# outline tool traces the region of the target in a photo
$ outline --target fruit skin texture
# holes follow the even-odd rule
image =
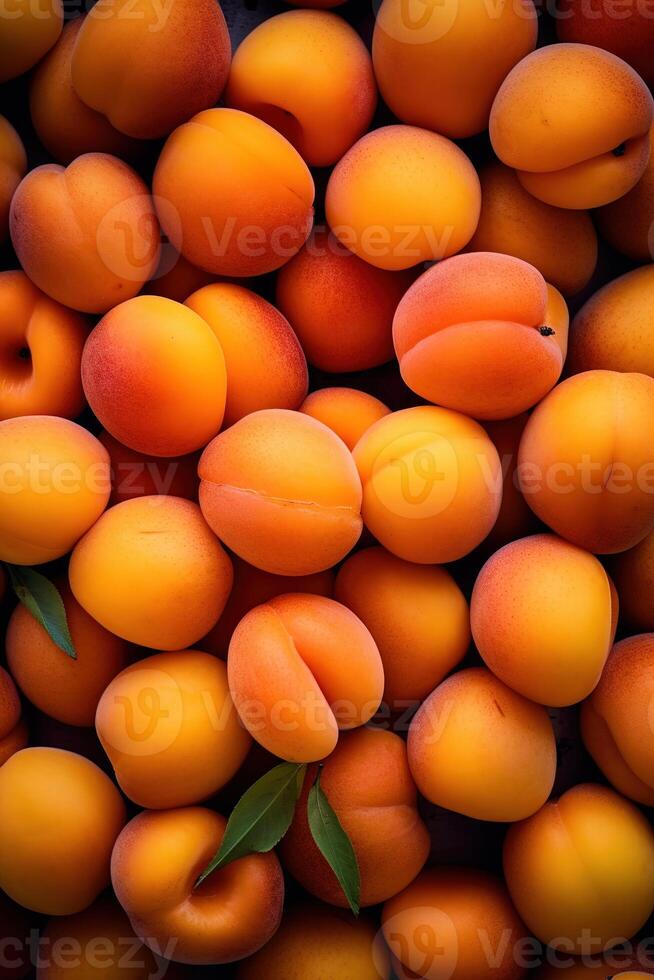
[[[403,379],[412,390],[430,401],[481,419],[499,419],[513,417],[538,402],[556,383],[563,367],[563,353],[556,333],[544,334],[539,330],[545,324],[547,293],[545,280],[534,267],[514,257],[490,252],[481,252],[456,256],[431,267],[410,288],[398,305],[393,322],[393,340]]]
[[[377,91],[369,52],[357,32],[338,16],[323,11],[294,10],[269,18],[248,34],[235,52],[225,96],[228,105],[254,114],[279,130],[295,147],[309,165],[320,167],[334,165],[370,125],[377,104]]]
[[[546,804],[537,814],[509,829],[504,846],[504,870],[509,890],[517,909],[530,931],[541,940],[570,954],[597,953],[615,944],[616,937],[631,938],[646,921],[654,906],[654,834],[647,820],[635,806],[606,787],[582,783],[565,792],[558,801]]]
[[[312,234],[307,244],[278,273],[276,289],[276,303],[292,325],[311,364],[330,373],[366,370],[393,359],[392,322],[397,305],[415,277],[411,271],[391,271],[377,268],[346,249],[332,233],[317,228]]]
[[[134,141],[114,128],[106,117],[86,105],[76,93],[72,83],[71,64],[76,41],[85,18],[81,16],[67,23],[57,43],[40,63],[32,75],[29,93],[31,119],[40,141],[59,163],[67,165],[79,155],[89,152],[109,153],[124,158],[136,154],[138,145]]]
[[[378,936],[375,921],[363,915],[354,920],[349,912],[303,898],[301,902],[285,911],[283,923],[273,939],[258,953],[240,964],[236,975],[239,980],[259,980],[264,977],[268,980],[322,980],[329,977],[337,977],[341,980],[390,980],[390,965],[387,951]]]
[[[25,722],[22,718],[7,735],[0,739],[0,768],[12,755],[28,746],[29,732]]]
[[[471,602],[471,624],[474,641],[487,666],[507,685],[531,700],[551,706],[571,705],[587,697],[598,682],[612,643],[612,602],[609,580],[600,562],[592,555],[553,535],[539,534],[506,544],[483,565],[474,587]]]
[[[21,705],[19,696],[13,678],[4,667],[0,666],[0,739],[4,739],[15,727],[19,721],[21,713]]]
[[[363,906],[374,905],[396,894],[413,880],[422,868],[429,853],[429,834],[417,811],[417,795],[407,762],[405,745],[400,737],[388,731],[361,728],[342,737],[333,753],[326,759],[320,777],[320,784],[353,845],[361,874],[361,902]],[[307,819],[307,799],[317,771],[314,767],[308,771],[291,827],[281,843],[282,864],[306,890],[322,900],[346,908],[347,900],[335,876],[313,841]]]
[[[597,47],[613,53],[631,65],[648,84],[654,84],[654,67],[651,56],[652,46],[654,42],[654,24],[649,7],[640,5],[636,0],[629,0],[621,6],[618,14],[600,0],[593,0],[586,4],[579,0],[563,0],[556,23],[558,38],[564,42],[577,42]]]
[[[85,18],[74,48],[71,68],[74,88],[83,102],[106,116],[116,129],[133,137],[149,139],[165,136],[196,113],[215,104],[221,95],[229,73],[231,48],[227,27],[220,5],[210,0],[172,0],[163,11],[149,0],[99,0]]]
[[[0,845],[0,887],[14,900],[28,909],[51,915],[73,914],[86,908],[109,883],[109,861],[115,840],[125,821],[125,805],[116,787],[100,769],[88,760],[74,753],[52,748],[28,748],[14,754],[0,769],[0,819],[3,829]]]
[[[598,685],[582,707],[581,728],[585,745],[597,764],[618,791],[640,803],[650,806],[654,805],[654,737],[651,720],[651,707],[654,696],[654,633],[628,637],[614,645]]]
[[[284,893],[283,876],[275,852],[249,855],[212,874],[200,887],[193,891],[194,883],[218,850],[226,827],[226,820],[216,812],[199,807],[161,811],[143,811],[130,821],[117,840],[111,863],[112,882],[117,898],[129,917],[134,932],[155,951],[174,941],[174,957],[176,961],[195,964],[214,964],[234,961],[254,953],[272,937],[280,924]]]
[[[573,376],[557,386],[532,413],[520,444],[518,463],[521,489],[534,513],[558,534],[588,551],[603,554],[622,552],[640,542],[654,526],[654,496],[650,490],[654,469],[654,380],[642,374],[595,370]]]
[[[381,703],[384,683],[383,665],[376,644],[364,624],[345,606],[325,597],[299,593],[291,593],[271,599],[250,611],[239,623],[230,642],[227,665],[230,691],[243,725],[264,748],[283,759],[293,762],[312,762],[325,758],[335,747],[341,730],[351,729],[369,722]],[[343,660],[344,649],[348,660]]]
[[[381,547],[363,549],[347,559],[336,576],[335,598],[353,611],[369,629],[379,649],[383,664],[385,677],[384,702],[391,710],[406,708],[407,702],[424,699],[464,657],[470,642],[469,606],[457,584],[445,568],[417,565],[398,558]]]
[[[593,370],[599,370],[642,373],[654,378],[654,315],[652,308],[654,301],[654,264],[647,264],[613,280],[592,295],[576,314],[571,327],[568,365],[570,373],[576,374]]]
[[[390,413],[390,409],[381,401],[366,392],[351,388],[326,388],[310,393],[300,405],[299,410],[323,423],[340,437],[351,451],[364,433],[372,424]]]
[[[654,237],[652,231],[654,223],[654,125],[649,133],[650,157],[646,168],[637,184],[623,197],[599,209],[595,215],[600,234],[613,248],[632,259],[641,262],[651,261],[654,256]]]
[[[492,553],[502,546],[534,532],[538,526],[535,517],[519,487],[518,464],[518,453],[520,441],[529,416],[526,412],[511,419],[485,422],[484,427],[496,448],[502,465],[503,477],[502,501],[497,519],[490,533],[484,541],[482,547]]]
[[[483,429],[474,421],[456,412],[432,406],[423,406],[392,413],[371,426],[357,444],[353,453],[363,485],[363,517],[365,525],[381,544],[398,557],[422,564],[445,563],[466,555],[486,537],[497,517],[501,501],[502,477],[497,451]]]
[[[97,734],[112,764],[119,784],[127,796],[139,805],[151,809],[163,809],[196,803],[207,798],[224,786],[240,767],[250,747],[250,738],[240,724],[229,695],[226,666],[220,660],[198,649],[154,655],[129,666],[113,679],[100,698],[95,721]]]
[[[556,772],[556,743],[551,723],[545,709],[514,692],[484,668],[470,668],[456,673],[438,686],[421,706],[411,722],[408,743],[408,757],[412,774],[421,793],[432,802],[448,809],[477,819],[506,822],[520,820],[536,812],[549,798]]]
[[[0,272],[0,338],[2,373],[0,384],[0,419],[29,415],[53,415],[74,419],[83,409],[85,402],[80,376],[80,365],[84,343],[88,334],[88,323],[82,315],[59,304],[35,287],[22,271]]]
[[[37,287],[62,304],[83,312],[102,313],[135,295],[156,269],[159,257],[159,228],[148,188],[135,171],[118,158],[102,153],[88,153],[76,158],[67,169],[53,163],[37,167],[24,178],[13,196],[10,213],[10,226],[12,242],[22,268]]]
[[[442,136],[416,127],[392,125],[380,128],[365,135],[345,154],[333,170],[328,183],[325,202],[327,221],[340,242],[364,260],[379,268],[390,270],[407,269],[422,262],[441,259],[460,251],[471,239],[478,221],[481,201],[479,178],[469,159],[454,143]]]
[[[33,67],[57,41],[63,28],[64,8],[62,0],[47,0],[42,4],[35,4],[30,0],[18,0],[9,6],[3,19],[3,29],[0,41],[0,83],[19,76]]]
[[[57,588],[62,598],[77,659],[73,659],[63,653],[29,611],[21,604],[17,605],[8,624],[6,638],[6,654],[8,667],[25,697],[40,710],[64,724],[91,727],[94,723],[96,708],[101,695],[111,680],[126,665],[129,651],[126,643],[106,630],[86,613],[72,595],[67,583],[56,582]]]
[[[139,296],[119,305],[104,316],[88,338],[82,358],[82,380],[86,396],[95,415],[115,438],[136,451],[159,456],[180,456],[202,448],[220,429],[224,415],[227,383],[224,354],[216,335],[202,318],[182,304],[161,297]]]
[[[498,91],[490,116],[490,136],[494,151],[503,163],[516,169],[518,178],[527,191],[546,203],[559,207],[584,209],[604,205],[626,194],[640,179],[649,158],[649,130],[652,120],[654,103],[646,84],[629,65],[608,52],[586,44],[555,44],[534,51],[513,68]],[[613,150],[624,145],[624,152],[614,155]]]
[[[153,183],[162,225],[171,242],[191,263],[211,273],[238,277],[259,275],[279,268],[302,247],[310,231],[313,218],[314,183],[307,166],[292,145],[274,129],[252,115],[233,109],[207,109],[173,132],[165,144],[155,169]]]
[[[403,122],[433,130],[455,140],[486,130],[493,100],[501,83],[510,69],[536,47],[538,18],[531,0],[498,8],[492,12],[478,0],[467,0],[459,4],[444,3],[420,14],[420,5],[403,6],[401,0],[384,0],[377,13],[372,48],[375,73],[384,100],[394,114]]]
[[[597,237],[590,215],[585,211],[559,208],[546,204],[530,194],[523,188],[514,171],[497,161],[481,169],[482,206],[478,226],[466,250],[472,252],[498,252],[516,257],[535,266],[545,279],[567,295],[575,295],[588,284],[596,265],[598,249]]]
[[[426,980],[439,980],[447,975],[453,980],[519,980],[526,971],[514,958],[514,948],[526,938],[526,932],[503,884],[493,876],[480,871],[455,868],[440,868],[425,871],[407,888],[385,904],[382,913],[382,929],[391,950],[409,972],[398,972],[401,977],[421,975]],[[500,961],[489,965],[489,949],[495,950]]]
[[[6,461],[6,469],[0,492],[0,560],[22,565],[33,565],[53,560],[67,553],[81,536],[97,521],[107,504],[110,490],[109,460],[106,452],[98,440],[85,429],[73,422],[53,416],[30,416],[0,421],[0,458]]]
[[[112,484],[110,504],[118,503],[137,497],[160,494],[180,497],[197,502],[199,487],[199,478],[196,472],[200,454],[195,453],[182,456],[164,457],[152,456],[134,451],[123,445],[106,431],[102,431],[97,437],[109,454],[111,470]]]
[[[0,243],[4,243],[8,236],[9,228],[9,213],[12,197],[27,169],[27,158],[22,141],[18,133],[4,116],[0,116]]]
[[[211,528],[229,548],[246,561],[265,571],[283,575],[307,575],[330,568],[345,556],[358,540],[361,532],[361,485],[352,457],[344,443],[325,425],[303,414],[280,409],[269,409],[249,414],[213,440],[204,451],[199,464],[201,509]]]
[[[72,554],[69,569],[70,585],[77,600],[88,613],[110,631],[134,643],[156,649],[180,650],[198,641],[217,622],[233,584],[231,562],[202,517],[199,507],[190,501],[170,496],[147,496],[126,501],[111,508],[79,543]]]
[[[307,393],[308,379],[306,360],[298,339],[285,317],[271,304],[250,290],[232,283],[215,283],[200,289],[187,298],[185,304],[208,323],[220,343],[226,362],[227,391],[224,424],[228,426],[254,411],[270,408],[297,409]]]
[[[654,531],[652,531],[635,547],[617,556],[611,567],[611,571],[620,597],[620,612],[626,622],[638,631],[654,631],[654,610],[652,606],[651,596],[654,590]]]

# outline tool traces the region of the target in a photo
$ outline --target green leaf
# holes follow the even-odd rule
[[[63,601],[55,585],[44,576],[32,568],[7,564],[7,568],[13,589],[17,597],[46,631],[56,645],[72,659],[78,659],[70,633]]]
[[[309,793],[307,814],[309,826],[315,843],[333,871],[355,916],[360,912],[360,874],[357,859],[351,842],[320,785],[320,769],[314,784]]]
[[[233,861],[249,854],[267,852],[276,846],[287,831],[292,821],[297,801],[301,791],[306,770],[306,764],[284,763],[273,768],[249,788],[236,805],[229,819],[219,850],[197,880],[195,888],[212,873]]]

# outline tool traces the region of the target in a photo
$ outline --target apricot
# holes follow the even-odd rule
[[[106,117],[92,109],[81,100],[73,87],[71,69],[74,48],[85,18],[81,16],[67,23],[58,41],[41,62],[32,75],[29,93],[29,101],[31,120],[40,141],[52,156],[62,164],[67,165],[78,156],[88,152],[98,152],[112,154],[124,158],[137,153],[137,146],[134,141],[113,127]],[[116,91],[114,86],[111,94],[115,98]]]
[[[481,199],[479,180],[470,160],[454,143],[442,136],[417,127],[391,125],[374,130],[361,138],[342,158],[332,171],[327,188],[325,204],[327,221],[337,239],[362,259],[381,269],[394,270],[407,269],[421,262],[441,259],[460,251],[471,239],[479,218]]]
[[[652,337],[654,322],[652,307],[654,300],[654,264],[649,264],[618,277],[595,292],[580,309],[573,320],[570,336],[569,365],[570,372],[576,374],[597,369],[609,371],[634,372],[654,376],[654,344]]]
[[[310,393],[300,405],[299,410],[323,423],[340,437],[351,451],[363,434],[372,424],[390,413],[390,409],[381,401],[368,393],[353,388],[335,387],[323,389]]]
[[[73,418],[80,414],[85,404],[80,375],[82,351],[88,332],[88,325],[82,315],[59,304],[35,287],[24,273],[16,270],[0,272],[0,338],[2,373],[0,380],[0,419],[41,414]]]
[[[97,418],[118,441],[138,452],[159,456],[180,456],[202,448],[220,429],[224,416],[227,381],[223,351],[215,333],[202,318],[182,304],[157,296],[139,296],[120,304],[104,316],[87,340],[82,357],[82,381],[88,402]]]
[[[598,685],[582,707],[581,728],[585,745],[597,764],[615,788],[628,797],[650,806],[654,805],[654,733],[652,729],[652,706],[654,702],[654,684],[652,680],[652,667],[654,663],[654,633],[630,637],[615,644],[610,654]]]
[[[324,371],[332,373],[366,370],[393,359],[392,322],[397,305],[414,278],[413,272],[380,270],[347,250],[332,233],[324,230],[314,230],[307,244],[277,274],[276,303],[292,325],[310,363]]]
[[[285,575],[308,575],[331,567],[347,554],[359,538],[361,531],[361,486],[352,457],[344,443],[326,426],[304,414],[280,409],[268,409],[246,416],[215,438],[204,451],[199,464],[201,509],[210,527],[231,550],[250,563],[268,572]]]
[[[16,725],[20,719],[21,709],[20,699],[13,678],[4,668],[0,666],[0,739],[4,739]]]
[[[615,249],[630,258],[640,262],[651,261],[654,255],[654,126],[649,133],[650,155],[648,163],[640,179],[628,193],[617,200],[597,210],[595,217],[601,236]]]
[[[363,728],[343,736],[332,754],[325,760],[320,777],[321,786],[354,848],[361,877],[361,902],[363,906],[374,905],[395,895],[409,884],[421,870],[428,856],[430,844],[428,831],[417,812],[417,793],[409,770],[405,744],[399,736],[387,731]],[[316,775],[314,768],[308,770],[292,824],[281,844],[283,865],[307,891],[330,904],[347,907],[347,900],[335,876],[313,841],[307,818],[307,797]]]
[[[28,745],[29,737],[28,729],[25,721],[21,718],[14,727],[7,735],[0,739],[0,766],[4,765],[7,760],[17,752],[23,749]],[[2,976],[1,970],[0,976]]]
[[[90,761],[74,753],[52,748],[28,748],[14,754],[0,769],[0,820],[3,830],[0,840],[0,887],[14,900],[28,909],[51,915],[69,915],[86,909],[109,883],[110,856],[117,836],[125,821],[125,807],[119,792],[107,776]]]
[[[497,252],[513,256],[531,264],[550,282],[567,295],[575,295],[587,285],[596,266],[598,249],[597,236],[590,216],[585,210],[570,210],[546,204],[526,191],[513,170],[497,161],[484,167],[479,174],[482,192],[482,204],[479,224],[466,250],[473,252]]]
[[[487,666],[505,683],[519,693],[539,703],[556,707],[573,704],[588,696],[598,682],[612,643],[612,601],[609,580],[601,564],[594,556],[562,539],[548,534],[537,534],[507,544],[492,556],[481,569],[473,590],[471,602],[471,627],[475,643]]]
[[[15,191],[27,170],[27,159],[21,138],[14,128],[4,116],[0,116],[0,243],[4,243],[8,236],[9,226],[9,213],[11,201]]]
[[[371,547],[358,552],[346,560],[337,574],[334,594],[336,599],[354,612],[369,629],[379,649],[385,676],[384,701],[392,709],[406,707],[408,703],[425,698],[433,689],[464,657],[470,642],[469,610],[465,597],[447,570],[436,566],[416,565],[398,558],[381,547]]]
[[[404,122],[423,127],[454,139],[470,136],[486,129],[493,99],[509,70],[536,46],[538,26],[537,12],[531,0],[506,5],[491,10],[479,0],[466,0],[462,3],[431,4],[424,8],[418,3],[399,0],[383,0],[377,14],[372,47],[375,75],[385,102],[396,116]]]
[[[585,2],[578,0],[563,0],[557,9],[556,27],[559,39],[564,42],[577,42],[598,47],[611,52],[631,65],[648,84],[654,84],[654,68],[651,57],[652,45],[654,41],[654,25],[649,7],[634,0],[625,0],[617,10],[604,0],[589,0]]]
[[[176,496],[197,502],[199,486],[199,478],[197,474],[198,453],[175,457],[156,457],[136,452],[121,444],[106,431],[102,431],[97,437],[109,454],[112,480],[110,503],[114,504],[137,497],[159,494]]]
[[[72,421],[51,416],[29,416],[0,421],[0,457],[2,461],[0,487],[0,560],[25,565],[47,562],[66,554],[76,542],[99,518],[106,506],[110,493],[109,460],[105,449],[93,435]]]
[[[188,297],[185,304],[208,323],[219,341],[225,357],[227,385],[225,425],[230,425],[252,412],[269,408],[297,409],[307,393],[308,381],[306,360],[298,339],[284,316],[271,304],[255,293],[236,284],[216,283],[202,288]]]
[[[209,797],[228,782],[243,762],[250,745],[250,738],[240,724],[229,693],[225,663],[197,649],[154,655],[129,666],[110,682],[99,701],[96,718],[98,737],[112,764],[119,784],[127,796],[139,805],[153,810],[196,803]]]
[[[301,248],[310,232],[313,216],[314,184],[308,168],[296,150],[280,133],[255,116],[234,109],[218,108],[200,113],[175,131],[166,142],[156,166],[153,182],[162,227],[172,243],[191,263],[210,273],[243,277],[263,274],[279,268]]]
[[[159,256],[159,228],[148,188],[135,171],[118,158],[102,153],[87,153],[77,158],[66,168],[51,163],[38,167],[25,177],[14,194],[10,212],[10,226],[12,242],[21,266],[35,285],[60,303],[82,312],[102,313],[121,302],[135,296],[156,268]]]
[[[520,182],[529,193],[548,204],[563,208],[582,209],[604,205],[626,194],[639,180],[649,160],[649,130],[654,115],[654,101],[644,81],[628,64],[609,52],[584,44],[554,44],[535,50],[515,66],[500,87],[491,110],[489,128],[493,149],[502,162],[515,169]]]
[[[518,464],[518,453],[520,441],[529,417],[527,413],[523,413],[511,419],[487,421],[484,427],[496,448],[502,465],[503,480],[502,501],[497,519],[490,533],[484,541],[483,546],[493,551],[510,542],[532,533],[537,525],[535,517],[519,487]]]
[[[0,35],[0,83],[16,77],[26,72],[36,64],[57,41],[62,31],[64,15],[64,4],[61,0],[16,0],[6,8],[3,18],[3,29]]]
[[[604,786],[583,783],[567,791],[556,801],[548,803],[536,814],[510,828],[504,844],[504,871],[508,887],[518,912],[531,932],[541,940],[570,954],[593,954],[609,948],[621,939],[630,939],[645,922],[654,907],[654,832],[643,814],[632,804]]]
[[[546,323],[547,290],[545,280],[533,266],[511,256],[489,252],[455,256],[430,268],[412,285],[398,305],[393,322],[393,338],[403,380],[412,390],[428,400],[482,419],[512,418],[541,400],[559,378],[563,364],[563,355],[554,329]]]
[[[637,545],[617,556],[611,566],[611,570],[620,598],[620,610],[626,622],[639,631],[654,631],[654,610],[652,606],[651,596],[654,589],[654,531],[652,531]]]
[[[194,883],[218,850],[226,828],[226,820],[216,812],[199,807],[141,812],[128,823],[116,842],[111,861],[112,882],[116,896],[129,918],[134,931],[150,949],[158,951],[172,945],[174,959],[183,963],[214,964],[234,961],[253,954],[275,934],[281,919],[284,891],[283,875],[274,852],[246,856],[215,872],[194,890]]]
[[[323,596],[299,593],[290,593],[271,599],[248,612],[235,629],[229,647],[227,666],[230,692],[243,725],[258,742],[275,755],[292,762],[310,762],[322,759],[335,748],[341,730],[351,729],[364,724],[375,714],[382,700],[384,673],[379,651],[369,631],[357,616],[341,604]]]
[[[340,17],[321,10],[293,10],[271,17],[260,24],[243,39],[235,52],[225,96],[227,105],[254,114],[281,132],[295,147],[309,165],[322,167],[334,165],[343,155],[368,129],[376,107],[377,92],[370,54],[356,31]]]
[[[632,547],[644,538],[654,525],[654,497],[651,485],[654,461],[654,380],[642,374],[595,370],[573,376],[557,386],[534,411],[528,422],[520,445],[518,463],[521,489],[535,514],[557,533],[583,548],[596,553],[617,553]]]
[[[194,265],[178,253],[171,266],[170,246],[166,251],[162,250],[160,263],[151,280],[147,282],[143,288],[142,293],[164,297],[182,303],[194,292],[215,281],[215,277]]]
[[[74,47],[71,66],[73,84],[78,97],[91,108],[105,115],[116,129],[134,138],[162,138],[195,114],[215,104],[221,95],[229,73],[231,48],[228,30],[220,5],[212,0],[170,0],[164,7],[150,0],[99,0],[85,18]]]
[[[425,871],[401,893],[385,903],[382,913],[383,934],[391,950],[408,973],[402,970],[399,977],[419,976],[429,980],[440,980],[445,977],[455,980],[519,980],[525,972],[516,953],[520,943],[526,939],[526,931],[512,904],[504,884],[486,872],[456,868],[441,868]]]
[[[328,977],[337,977],[341,980],[390,980],[390,967],[388,953],[380,939],[373,919],[363,915],[355,920],[349,913],[324,904],[303,899],[286,910],[281,927],[271,941],[258,953],[241,963],[236,974],[238,980],[259,980],[265,976],[267,980],[290,980],[291,976],[305,980],[323,980]]]
[[[499,511],[502,488],[501,466],[496,449],[480,425],[459,413],[433,406],[423,406],[392,413],[371,426],[356,445],[354,455],[363,486],[363,518],[365,525],[383,546],[400,558],[423,564],[443,563],[455,560],[467,554],[485,538],[495,522]]]
[[[19,604],[12,614],[7,628],[6,641],[7,664],[18,686],[29,701],[46,714],[68,725],[93,726],[98,701],[106,686],[127,663],[128,651],[126,643],[106,630],[89,616],[76,601],[66,583],[57,582],[57,587],[63,601],[67,621],[77,658],[73,660],[59,649],[44,628],[24,606]]]

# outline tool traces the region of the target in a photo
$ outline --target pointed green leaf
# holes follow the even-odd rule
[[[287,831],[292,821],[297,801],[302,788],[306,768],[306,764],[284,763],[273,768],[248,789],[236,805],[229,819],[219,850],[196,882],[196,887],[214,871],[247,854],[267,852],[277,845]]]
[[[346,897],[354,915],[358,915],[360,908],[360,874],[356,855],[350,840],[320,785],[320,770],[309,793],[307,814],[309,826],[315,843],[332,869]]]
[[[56,645],[73,660],[77,657],[70,633],[63,601],[55,585],[43,575],[32,568],[7,564],[7,567],[12,587],[17,597],[46,631]]]

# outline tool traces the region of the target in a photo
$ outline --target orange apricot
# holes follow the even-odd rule
[[[497,161],[483,168],[479,174],[482,191],[482,204],[479,224],[466,250],[473,252],[497,252],[513,256],[531,264],[550,282],[568,296],[575,294],[587,285],[596,266],[598,249],[597,236],[590,216],[585,210],[570,210],[546,204],[526,191],[513,170]]]
[[[584,44],[554,44],[539,49],[528,55],[512,69],[499,89],[490,114],[490,136],[494,151],[502,162],[516,170],[518,179],[528,192],[548,204],[564,208],[583,209],[604,205],[626,194],[638,181],[645,169],[649,156],[649,130],[654,115],[654,101],[645,83],[628,64],[609,52]]]
[[[106,431],[102,431],[97,437],[109,454],[111,471],[112,485],[110,503],[114,504],[137,497],[159,494],[181,497],[197,502],[199,486],[197,471],[199,457],[198,453],[175,457],[158,457],[139,453],[121,444]]]
[[[652,44],[654,44],[654,24],[649,6],[634,0],[625,0],[615,9],[608,0],[563,0],[557,7],[556,27],[559,39],[564,42],[576,42],[595,46],[610,52],[629,63],[648,84],[654,84],[654,68],[651,57]]]
[[[5,737],[0,739],[0,766],[4,765],[7,760],[17,752],[27,747],[29,739],[29,732],[25,720],[21,718],[14,727]],[[0,978],[3,972],[0,969]]]
[[[336,599],[354,612],[369,629],[379,649],[385,676],[384,701],[391,709],[407,707],[407,703],[424,699],[464,657],[470,642],[469,610],[465,597],[447,570],[437,566],[416,565],[396,557],[381,547],[372,547],[360,551],[347,559],[337,574],[334,594]]]
[[[654,257],[654,125],[649,133],[650,155],[647,166],[639,180],[627,194],[597,210],[595,215],[600,234],[613,248],[632,259],[642,262],[651,261]]]
[[[327,221],[339,241],[361,258],[378,268],[390,270],[407,269],[422,262],[441,259],[460,251],[471,239],[479,218],[481,199],[479,180],[470,160],[454,143],[442,136],[416,127],[391,125],[374,130],[363,137],[345,154],[333,170],[328,183],[325,202]]]
[[[87,907],[109,883],[110,856],[117,836],[125,821],[125,805],[116,787],[104,773],[90,761],[74,753],[52,748],[28,748],[14,754],[0,769],[0,820],[3,830],[0,840],[0,887],[13,899],[26,908],[51,915],[73,914]]]
[[[511,256],[489,252],[455,256],[430,268],[409,289],[398,305],[393,322],[393,339],[403,379],[412,390],[431,401],[482,419],[512,418],[541,400],[559,378],[563,364],[563,355],[554,329],[546,323],[547,292],[545,280],[533,266]]]
[[[409,770],[405,744],[399,736],[387,731],[363,728],[342,736],[333,752],[324,762],[320,775],[320,784],[353,846],[360,872],[362,906],[370,906],[386,900],[407,886],[421,870],[429,853],[429,834],[417,811],[417,793]],[[307,818],[307,798],[316,775],[315,767],[308,770],[292,824],[281,844],[282,864],[307,891],[326,902],[343,907],[347,907],[347,900],[338,881],[313,840]]]
[[[35,287],[24,273],[16,270],[0,272],[0,340],[2,371],[0,379],[0,419],[29,415],[53,415],[69,418],[79,415],[85,404],[80,375],[82,351],[88,332],[87,322],[82,315],[59,304]]]
[[[71,588],[79,604],[106,629],[132,642],[156,649],[173,650],[185,648],[196,642],[217,622],[232,586],[231,562],[204,520],[196,503],[173,496],[145,496],[125,501],[109,509],[73,550],[69,571]]]
[[[340,730],[348,730],[364,724],[375,714],[382,700],[384,673],[379,651],[369,631],[357,616],[343,605],[327,597],[301,593],[290,593],[271,599],[248,612],[235,629],[229,647],[227,665],[230,692],[243,725],[264,748],[283,759],[295,762],[311,762],[325,758],[336,746]],[[347,660],[342,659],[342,650],[347,650]]]
[[[172,947],[175,961],[196,964],[216,964],[234,961],[253,954],[275,934],[281,919],[284,891],[283,876],[275,853],[252,854],[237,860],[215,872],[194,890],[194,883],[218,850],[226,828],[226,820],[215,812],[199,806],[162,811],[143,811],[130,821],[118,838],[112,855],[111,870],[114,890],[136,933],[148,947],[156,951]]]
[[[654,592],[654,531],[651,531],[639,544],[617,556],[611,565],[611,573],[615,582],[620,599],[620,611],[627,623],[638,631],[654,631],[654,613],[651,597]]]
[[[156,138],[165,136],[196,113],[215,104],[221,95],[229,73],[231,50],[228,30],[220,5],[212,0],[170,0],[164,7],[149,0],[99,0],[85,18],[74,47],[71,67],[73,84],[78,97],[91,108],[105,115],[116,129],[133,137]]]
[[[89,336],[84,349],[81,367],[84,390],[90,406],[98,419],[119,442],[136,451],[157,456],[180,456],[202,448],[220,429],[224,416],[227,381],[223,351],[215,333],[202,317],[182,304],[157,296],[139,296],[120,304],[105,315]]]
[[[373,423],[390,413],[390,409],[381,401],[366,392],[351,388],[335,387],[326,388],[310,393],[299,407],[300,411],[318,420],[334,431],[352,451],[361,437]]]
[[[217,337],[225,357],[227,390],[225,412],[225,426],[230,425],[252,412],[269,408],[297,409],[307,392],[308,382],[306,360],[298,339],[284,316],[271,304],[255,293],[239,285],[227,283],[215,283],[202,288],[188,297],[185,304],[207,322]]]
[[[587,550],[601,554],[621,552],[637,544],[654,527],[654,495],[651,488],[654,471],[654,380],[643,374],[593,370],[569,378],[557,386],[532,413],[521,440],[518,463],[521,489],[534,513],[558,534]]]
[[[604,786],[583,783],[567,791],[556,801],[548,803],[536,814],[510,828],[504,844],[504,871],[509,891],[517,909],[530,931],[542,941],[569,954],[596,954],[635,934],[645,922],[654,907],[654,832],[644,815],[632,804]]]
[[[4,116],[0,116],[0,244],[7,240],[9,229],[9,214],[11,201],[15,192],[27,169],[27,157],[20,137],[14,128]]]
[[[128,649],[124,641],[110,633],[88,615],[76,601],[67,584],[57,582],[57,586],[63,602],[67,621],[77,658],[71,659],[56,645],[44,628],[21,603],[15,609],[7,626],[6,643],[7,664],[17,684],[26,698],[44,713],[68,725],[93,726],[98,701],[107,685],[127,663]]]
[[[102,153],[87,153],[75,159],[67,168],[54,164],[43,165],[30,172],[20,184],[12,200],[10,215],[11,238],[21,266],[37,287],[62,304],[83,312],[102,313],[135,295],[155,270],[159,259],[159,228],[148,188],[135,171],[118,158]]]
[[[0,421],[0,500],[0,560],[25,565],[47,562],[66,554],[76,542],[99,518],[106,506],[110,490],[109,459],[105,449],[90,432],[73,422],[53,416],[28,416]]]
[[[484,427],[496,448],[501,462],[503,477],[502,501],[497,519],[490,533],[483,543],[484,549],[496,550],[506,544],[533,532],[537,524],[535,517],[519,487],[518,466],[518,453],[521,437],[529,417],[526,412],[511,419],[488,421],[484,423]]]
[[[64,0],[16,0],[4,10],[3,29],[0,33],[0,83],[16,77],[26,72],[36,64],[57,41],[62,31],[64,16]]]
[[[431,6],[423,11],[416,1],[406,4],[399,0],[383,0],[376,17],[372,51],[376,78],[385,102],[400,120],[456,139],[473,135],[486,129],[493,99],[509,70],[536,46],[538,23],[537,11],[530,0],[508,4],[491,10],[479,0],[465,0],[454,5],[447,3]]]
[[[12,676],[0,665],[0,739],[4,739],[14,728],[20,719],[21,711],[21,705],[19,696]]]
[[[326,426],[302,413],[270,408],[246,416],[215,438],[203,452],[199,465],[200,483],[200,506],[210,527],[229,548],[246,561],[266,571],[284,575],[307,575],[331,567],[347,554],[359,538],[361,531],[361,486],[352,457],[344,443]]]
[[[478,423],[456,412],[432,406],[423,406],[392,413],[372,425],[356,445],[354,455],[363,487],[363,518],[365,525],[381,544],[398,557],[423,564],[443,563],[455,560],[467,554],[485,538],[497,518],[501,501],[502,477],[498,454],[490,439]]]
[[[308,242],[277,274],[276,303],[295,329],[309,362],[322,370],[333,373],[364,370],[383,364],[393,358],[392,321],[397,305],[414,278],[411,272],[379,269],[358,257],[341,245],[333,234],[325,230],[315,230]]]
[[[322,167],[333,165],[368,129],[376,107],[377,93],[371,60],[367,48],[355,30],[340,17],[325,11],[295,9],[265,20],[246,36],[235,52],[225,96],[227,105],[254,114],[281,132],[296,148],[309,165]]]
[[[572,705],[588,696],[598,682],[612,643],[613,616],[611,591],[608,578],[601,564],[594,556],[562,539],[548,534],[537,534],[507,544],[492,556],[481,569],[473,590],[471,602],[471,628],[476,645],[487,666],[509,687],[538,703],[554,706]]]
[[[161,224],[173,245],[191,263],[208,272],[239,277],[263,274],[279,268],[301,248],[310,232],[313,216],[314,184],[308,168],[293,146],[277,131],[255,116],[234,109],[219,108],[206,110],[175,130],[166,142],[156,166],[153,183]]]

